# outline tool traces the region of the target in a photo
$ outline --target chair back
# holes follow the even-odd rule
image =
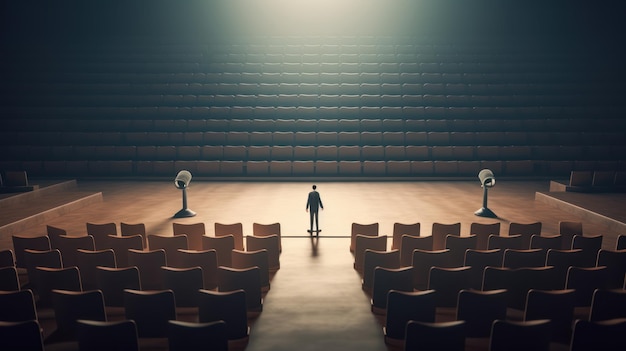
[[[399,250],[401,247],[401,240],[403,235],[409,235],[419,237],[420,235],[420,230],[421,224],[418,222],[410,224],[400,223],[396,222],[393,226],[391,250]]]
[[[488,240],[490,235],[500,235],[500,222],[486,224],[482,223],[473,222],[470,226],[470,235],[477,235],[477,245],[474,249],[483,250],[488,250]]]
[[[218,266],[232,267],[232,252],[235,248],[235,239],[233,235],[226,235],[217,237],[205,236],[202,238],[203,242],[203,250],[208,250],[212,249],[216,251],[217,257]]]
[[[202,270],[204,284],[203,289],[215,289],[217,286],[217,254],[215,250],[203,250],[199,251],[195,250],[185,250],[179,249],[180,264],[180,268],[200,267]]]
[[[98,266],[103,267],[117,268],[115,252],[111,249],[107,249],[96,251],[77,249],[77,265],[80,271],[83,288],[85,290],[92,290],[97,289],[97,283],[96,272]]]
[[[139,338],[166,338],[168,335],[168,324],[169,320],[176,320],[176,306],[174,294],[172,290],[146,290],[140,291],[136,290],[126,289],[124,292],[124,297],[125,319],[136,321],[137,329]]]
[[[550,351],[550,320],[542,319],[543,320],[524,321],[496,320],[493,322],[489,347],[489,351],[520,351],[524,350],[545,351]]]
[[[107,267],[98,267],[96,271],[97,288],[103,292],[105,306],[110,307],[124,307],[124,289],[141,290],[141,285],[139,273],[139,269],[135,266],[130,267],[111,268]]]
[[[132,351],[139,351],[139,343],[136,323],[132,320],[105,321],[84,320],[80,319],[76,321],[76,332],[79,350],[107,351],[109,350]]]
[[[379,236],[379,223],[375,223],[365,224],[352,222],[351,226],[351,235],[350,250],[352,253],[355,249],[356,235],[361,234],[359,235],[372,236]]]
[[[431,235],[433,239],[433,243],[432,250],[441,250],[446,248],[445,240],[447,235],[453,235],[460,236],[461,227],[461,223],[455,223],[449,224],[434,222],[432,225],[432,230]]]
[[[232,235],[234,239],[234,248],[238,250],[245,250],[244,246],[243,237],[243,228],[242,223],[236,223],[228,224],[220,223],[216,222],[214,225],[215,235],[217,237]]]
[[[202,237],[206,235],[205,225],[203,222],[193,223],[188,224],[180,223],[173,223],[173,236],[186,235],[188,240],[188,248],[194,250],[202,250]]]
[[[389,344],[402,344],[406,336],[406,326],[408,322],[412,320],[426,322],[435,322],[436,308],[436,292],[433,290],[429,290],[413,292],[390,290],[387,295],[387,311],[383,331],[385,338],[385,342]]]

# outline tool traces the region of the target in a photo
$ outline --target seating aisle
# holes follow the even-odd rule
[[[370,351],[386,349],[380,325],[370,310],[369,298],[361,288],[360,277],[350,264],[353,258],[348,249],[349,238],[331,238],[323,236],[319,239],[299,238],[288,238],[284,240],[284,248],[281,258],[281,268],[272,280],[272,289],[264,301],[264,311],[252,326],[250,341],[247,351],[317,350],[357,350]]]

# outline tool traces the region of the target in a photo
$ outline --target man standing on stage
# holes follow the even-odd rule
[[[313,222],[315,218],[316,234],[317,236],[322,229],[319,229],[318,216],[318,212],[320,207],[323,211],[323,205],[319,194],[316,190],[316,185],[312,186],[313,191],[308,194],[308,199],[306,207],[306,211],[310,213],[310,230],[307,231],[312,235],[313,231],[314,233],[313,226]]]

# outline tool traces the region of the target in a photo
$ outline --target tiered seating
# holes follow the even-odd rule
[[[624,159],[623,110],[611,85],[589,81],[598,68],[585,64],[589,53],[573,49],[560,52],[514,44],[424,42],[412,37],[323,37],[315,38],[263,38],[197,45],[124,43],[78,49],[59,47],[47,53],[59,59],[43,64],[38,60],[39,50],[6,54],[7,79],[0,85],[2,113],[7,116],[2,133],[1,169],[24,168],[32,175],[130,176],[169,176],[183,168],[202,176],[423,176],[474,175],[485,166],[502,175],[564,175],[578,169],[622,169]]]
[[[542,222],[525,224],[512,223],[507,235],[501,235],[499,226],[489,237],[494,246],[487,250],[480,248],[475,234],[461,237],[459,224],[457,233],[445,236],[446,249],[441,250],[434,246],[432,238],[424,247],[418,247],[417,240],[431,238],[439,230],[434,226],[430,236],[402,235],[402,240],[388,250],[387,237],[372,233],[368,236],[356,234],[355,268],[362,278],[362,287],[371,298],[371,309],[374,314],[381,316],[385,343],[391,348],[409,344],[409,336],[402,334],[412,320],[441,327],[450,322],[465,323],[467,329],[461,334],[467,345],[478,345],[478,349],[486,349],[488,345],[500,342],[492,327],[495,323],[532,324],[539,320],[550,320],[549,328],[542,333],[543,343],[561,344],[557,347],[567,347],[571,344],[577,319],[593,320],[605,304],[620,305],[616,302],[624,297],[624,250],[605,250],[601,248],[602,236],[575,236],[571,250],[560,250],[561,240],[554,244],[559,248],[529,248],[534,240],[522,241],[517,239],[515,249],[509,248],[505,239],[529,236],[534,239],[541,236]],[[610,314],[606,312],[607,320],[623,318],[624,310],[615,307]],[[392,310],[395,299],[403,297],[405,309]],[[421,299],[419,313],[407,299]],[[475,247],[464,246],[459,241],[468,239]],[[402,262],[402,252],[407,256],[411,253],[412,259]],[[478,226],[473,223],[469,233],[476,233]],[[358,270],[360,260],[364,260],[364,269]],[[380,266],[372,269],[372,262],[380,262]],[[459,263],[458,256],[466,258]],[[597,257],[597,261],[592,260],[587,257]],[[613,278],[609,278],[609,272],[613,272]],[[402,227],[396,223],[394,227]]]
[[[247,251],[234,251],[234,243],[228,248],[203,248],[206,238],[214,238],[204,235],[204,223],[174,224],[172,236],[158,235],[147,235],[147,247],[143,247],[142,235],[119,236],[115,222],[97,225],[88,222],[86,226],[92,234],[104,233],[103,249],[96,251],[92,235],[78,236],[58,235],[59,247],[52,249],[49,236],[29,237],[13,236],[14,249],[3,251],[0,256],[5,279],[0,289],[0,308],[9,311],[0,319],[1,323],[28,320],[39,322],[37,314],[43,311],[42,335],[45,345],[80,340],[81,335],[75,334],[76,318],[104,322],[108,320],[131,319],[137,324],[137,332],[140,343],[146,338],[158,337],[171,342],[167,327],[168,321],[175,320],[191,327],[199,327],[196,322],[209,323],[225,319],[230,349],[241,350],[247,345],[251,321],[262,312],[263,300],[270,287],[270,280],[280,267],[280,222],[264,225],[255,223],[253,233],[244,237]],[[92,301],[76,310],[66,311],[70,303],[57,304],[58,297],[88,295],[96,295],[97,305]],[[25,305],[14,306],[15,300],[10,298],[22,292],[28,294],[26,302],[32,304],[33,315],[12,313],[14,308],[28,312]],[[218,267],[218,254],[231,256],[232,262],[227,265],[220,260]],[[127,223],[120,223],[121,234],[133,234],[137,231],[129,231]],[[192,248],[187,237],[198,237],[200,247]],[[27,270],[27,277],[18,276],[18,268]],[[114,240],[133,239],[132,246]],[[46,227],[51,232],[65,232],[62,228]],[[133,226],[144,228],[140,231],[145,234],[145,225],[138,223]],[[120,265],[116,257],[125,257],[125,263]],[[241,227],[241,222],[226,227]],[[233,238],[231,233],[219,238]],[[56,324],[49,317],[57,315]],[[103,315],[92,313],[94,308]],[[59,317],[65,324],[62,328]]]

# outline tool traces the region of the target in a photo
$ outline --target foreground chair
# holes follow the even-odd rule
[[[66,236],[68,232],[64,229],[49,225],[46,225],[46,231],[48,238],[49,236],[51,248],[58,248],[58,245],[57,240],[59,236]]]
[[[395,269],[400,268],[400,254],[399,250],[383,251],[377,251],[369,249],[366,249],[364,253],[363,263],[362,286],[363,290],[371,294],[373,286],[374,271],[376,267]]]
[[[465,321],[460,320],[456,321],[431,323],[416,321],[409,321],[406,326],[406,338],[404,347],[404,351],[434,350],[461,351],[465,351]]]
[[[134,266],[138,268],[142,289],[147,290],[160,290],[162,287],[161,276],[161,267],[167,266],[166,253],[164,249],[160,249],[147,251],[142,251],[130,249],[128,250],[129,258],[129,266]]]
[[[278,236],[279,248],[282,253],[282,239],[281,228],[280,223],[264,224],[254,222],[253,225],[253,236],[259,237],[263,237],[267,236],[276,235]]]
[[[562,239],[560,235],[546,236],[536,235],[532,235],[530,243],[530,249],[541,249],[546,252],[550,249],[561,249],[561,245]]]
[[[493,321],[499,319],[505,319],[507,312],[507,291],[504,289],[480,291],[482,290],[467,289],[459,291],[456,313],[456,320],[463,320],[467,323],[465,333],[467,338],[488,338],[491,333],[491,329]]]
[[[563,344],[568,344],[571,338],[572,328],[572,323],[575,305],[575,290],[544,290],[530,289],[527,296],[523,319],[525,321],[544,319],[550,319],[551,341]]]
[[[62,256],[63,260],[63,264],[65,267],[74,266],[78,266],[77,252],[79,249],[91,251],[94,251],[96,247],[94,243],[94,238],[90,234],[85,236],[61,236],[57,239],[58,241],[58,246]]]
[[[202,238],[203,242],[203,250],[215,250],[217,257],[217,262],[218,266],[232,267],[232,252],[235,248],[235,240],[233,235],[226,235],[218,237],[205,236]]]
[[[582,222],[576,221],[559,221],[559,234],[562,239],[561,245],[561,249],[566,250],[571,249],[571,246],[574,236],[577,235],[583,236],[583,226]]]
[[[546,257],[546,252],[540,249],[505,249],[504,251],[502,267],[516,269],[514,268],[533,267],[542,267],[545,265]]]
[[[172,290],[174,294],[177,307],[197,307],[197,300],[198,290],[203,289],[203,276],[201,267],[178,268],[170,267],[161,267],[162,273],[162,288],[165,289]]]
[[[228,340],[226,332],[227,329],[225,321],[217,321],[205,323],[197,323],[171,320],[169,322],[168,341],[169,351],[201,351],[206,350],[209,346],[211,350],[220,351],[228,351]]]
[[[38,285],[38,275],[36,267],[61,268],[63,267],[62,257],[60,251],[57,249],[43,251],[26,249],[23,252],[23,258],[22,260],[26,270],[28,278],[28,282],[27,287],[36,290]]]
[[[432,224],[432,229],[431,234],[433,242],[432,250],[442,250],[446,248],[445,241],[447,235],[451,235],[460,236],[461,223],[454,223],[450,224],[438,223],[436,222]]]
[[[75,266],[64,268],[58,268],[36,267],[37,275],[38,275],[36,292],[38,297],[37,304],[38,308],[45,307],[52,307],[52,302],[53,290],[82,291],[82,286],[79,269]]]
[[[419,222],[410,224],[398,223],[397,221],[393,226],[392,241],[391,250],[397,250],[401,249],[401,240],[403,235],[408,235],[418,237],[420,236],[420,229],[421,225]]]
[[[522,235],[502,236],[490,235],[488,239],[488,250],[495,249],[499,249],[503,250],[508,249],[522,249],[524,244]]]
[[[129,249],[139,251],[143,251],[146,246],[145,241],[145,237],[138,235],[122,236],[109,236],[109,245],[115,253],[117,267],[123,268],[125,267],[129,267]]]
[[[234,239],[234,249],[241,250],[241,251],[245,250],[244,246],[243,233],[243,228],[242,223],[238,223],[226,224],[216,222],[214,225],[215,237],[221,237],[225,236],[232,235]],[[203,246],[203,248],[207,248]]]
[[[199,267],[202,269],[203,281],[203,289],[211,290],[217,288],[217,254],[215,250],[203,250],[199,251],[195,250],[179,250],[179,255],[180,261],[179,268],[186,268]]]
[[[581,249],[571,250],[549,249],[546,254],[546,260],[545,265],[554,267],[556,271],[556,277],[558,286],[562,289],[564,289],[569,268],[573,266],[578,267],[588,267],[584,265],[584,255]]]
[[[359,235],[372,236],[379,236],[379,223],[364,224],[358,223],[353,222],[351,226],[351,234],[350,251],[354,253],[356,241],[356,235],[361,234]]]
[[[413,292],[390,290],[387,295],[387,311],[383,331],[385,342],[390,345],[400,346],[404,344],[407,323],[412,320],[424,322],[435,322],[436,308],[436,292],[432,290]]]
[[[147,238],[149,250],[155,250],[164,249],[166,256],[166,261],[169,265],[174,266],[178,266],[179,264],[178,250],[181,249],[186,250],[189,248],[187,235],[182,234],[180,235],[171,236],[153,235],[149,235]]]
[[[608,271],[608,288],[625,288],[626,266],[626,250],[620,250],[618,251],[602,249],[598,251],[597,261],[596,266],[606,266]]]
[[[615,250],[622,250],[626,249],[626,234],[620,234],[617,239],[616,241]]]
[[[568,270],[565,289],[575,289],[575,307],[585,307],[590,308],[592,303],[593,294],[596,289],[605,289],[609,288],[608,283],[608,271],[605,266],[595,267],[579,267],[572,266]]]
[[[50,240],[48,236],[26,237],[12,235],[13,251],[14,249],[16,268],[27,268],[24,257],[24,250],[28,249],[32,250],[43,251],[47,251],[51,250],[51,245]]]
[[[0,321],[0,340],[2,340],[2,347],[3,351],[23,351],[27,350],[32,351],[44,351],[44,343],[40,325],[37,320],[29,320],[25,321],[15,322]]]
[[[401,266],[407,267],[412,265],[413,255],[414,250],[418,249],[424,251],[432,251],[433,241],[433,236],[424,236],[418,237],[407,235],[403,235],[401,239],[400,260]]]
[[[537,351],[550,351],[550,320],[542,319],[544,320],[522,321],[496,320],[493,322],[490,340],[489,351],[526,351],[530,350]]]
[[[263,302],[261,284],[261,276],[259,267],[256,267],[241,269],[219,266],[218,271],[218,291],[223,292],[241,290],[245,291],[246,302],[247,310],[250,316],[254,316],[261,312],[263,308]]]
[[[236,269],[245,269],[257,267],[258,269],[260,280],[260,286],[263,292],[267,292],[270,288],[269,262],[267,250],[264,249],[256,251],[246,251],[232,250],[232,267]]]
[[[52,290],[53,307],[57,329],[46,339],[46,343],[74,340],[77,336],[76,332],[77,320],[82,319],[98,321],[107,321],[102,291],[97,290],[81,291]]]
[[[80,319],[76,321],[76,332],[79,351],[108,351],[112,350],[127,351],[139,351],[139,343],[136,323],[132,320],[105,321],[84,320]]]
[[[77,259],[77,265],[80,271],[83,288],[85,290],[92,290],[97,289],[97,277],[96,275],[97,267],[105,267],[116,268],[116,259],[114,251],[111,249],[106,249],[98,251],[94,251],[79,249],[78,248],[76,257]]]
[[[464,266],[470,266],[472,269],[471,285],[473,289],[482,290],[484,268],[488,266],[495,267],[501,267],[503,256],[503,250],[498,249],[490,250],[483,250],[467,249],[465,255]]]
[[[246,305],[246,294],[244,290],[235,290],[228,292],[220,292],[205,290],[200,290],[198,304],[199,309],[198,316],[199,323],[208,323],[223,320],[226,324],[226,331],[224,333],[232,346],[238,345],[243,346],[247,345],[250,332],[248,321]]]
[[[31,289],[22,290],[4,291],[0,290],[0,306],[2,306],[2,310],[0,320],[11,322],[16,322],[32,320],[38,320],[37,311],[35,301],[35,297]]]
[[[354,259],[354,269],[358,272],[362,274],[364,267],[364,254],[367,249],[378,251],[386,251],[387,247],[387,236],[365,236],[357,233],[355,240]]]
[[[576,320],[574,323],[573,334],[570,346],[570,351],[586,351],[590,350],[619,351],[624,350],[625,345],[624,338],[626,334],[626,318],[620,318],[601,321]]]
[[[202,250],[202,238],[206,233],[205,226],[203,222],[193,223],[188,224],[180,223],[173,223],[173,236],[182,235],[186,235],[188,240],[188,249],[197,250]]]
[[[280,237],[274,233],[273,235],[257,236],[249,236],[249,235],[245,237],[246,243],[246,247],[247,251],[252,252],[262,250],[266,250],[268,258],[268,267],[270,272],[276,272],[280,267],[280,253],[281,249],[280,244]]]
[[[436,291],[436,307],[451,308],[455,308],[456,309],[458,301],[458,295],[461,290],[472,288],[471,283],[472,274],[471,267],[467,266],[459,267],[442,267],[434,266],[430,268],[428,279],[427,289]]]
[[[374,270],[372,294],[371,303],[371,309],[373,313],[381,315],[386,314],[387,308],[387,296],[389,291],[393,290],[410,292],[414,291],[413,286],[413,267],[406,267],[395,269],[376,267]]]
[[[597,321],[620,318],[626,318],[626,289],[596,289],[593,294],[589,320],[592,321]]]
[[[0,268],[0,291],[15,291],[21,289],[17,268],[13,266],[9,266]]]
[[[94,239],[95,249],[100,250],[110,248],[108,239],[109,235],[116,236],[118,235],[117,228],[116,224],[112,222],[108,223],[93,223],[87,222],[86,225],[87,235],[91,235]]]
[[[413,253],[412,265],[413,269],[413,280],[414,288],[418,290],[426,290],[428,285],[428,280],[431,268],[434,267],[452,267],[452,252],[448,249],[431,251],[415,249]]]
[[[486,224],[473,222],[470,226],[470,235],[476,235],[477,239],[477,245],[474,249],[483,250],[488,250],[488,240],[490,235],[500,235],[500,222]]]
[[[602,235],[588,236],[583,236],[575,235],[572,239],[572,244],[571,249],[581,249],[584,257],[583,260],[584,267],[591,267],[595,265],[597,260],[598,253],[602,247],[603,237]]]
[[[146,235],[147,237],[146,227],[144,223],[130,223],[120,222],[120,228],[121,236],[123,237],[139,235],[142,237],[143,248],[147,248],[147,242]]]
[[[130,320],[134,320],[137,325],[137,329],[139,338],[164,338],[168,336],[168,324],[170,320],[176,320],[176,306],[174,294],[171,290],[161,290],[141,291],[126,289],[124,297],[125,317]]]
[[[116,268],[102,267],[97,267],[96,274],[97,288],[102,291],[106,307],[124,307],[124,289],[141,290],[139,271],[137,267],[133,266],[131,267]]]
[[[464,262],[465,254],[468,249],[474,249],[477,244],[477,238],[475,235],[465,236],[447,235],[445,243],[445,248],[451,250],[451,266],[463,266]]]
[[[507,289],[507,307],[521,311],[525,308],[528,291],[531,289],[548,290],[559,289],[555,284],[555,271],[553,267],[530,267],[514,269],[498,267],[486,267],[484,271],[483,286],[482,290]]]
[[[530,247],[531,239],[533,235],[540,236],[542,231],[542,222],[526,223],[520,223],[512,222],[509,226],[508,236],[521,235],[522,241],[520,249],[529,249]]]
[[[0,250],[0,268],[9,267],[15,267],[15,257],[12,249],[6,249],[4,250]]]

